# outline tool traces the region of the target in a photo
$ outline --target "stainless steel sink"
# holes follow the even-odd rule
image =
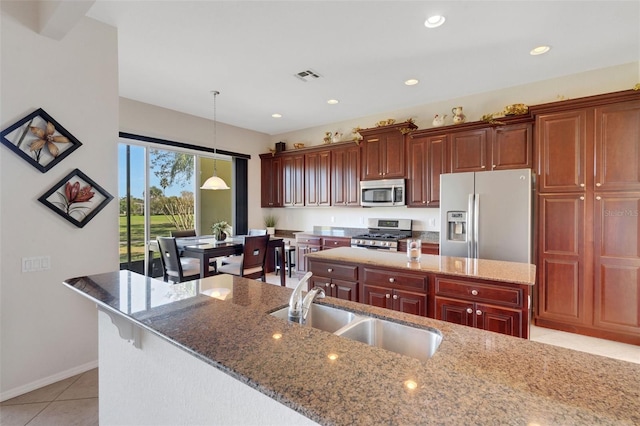
[[[310,308],[304,325],[332,333],[355,320],[357,316],[351,312],[329,306],[316,304],[310,304]],[[273,316],[284,319],[288,319],[288,306],[272,313]]]
[[[387,320],[358,315],[342,309],[313,303],[310,307],[305,326],[311,327],[325,331],[350,339],[424,361],[434,355],[442,340],[442,336],[440,332],[434,329],[426,329],[414,327]],[[288,319],[288,306],[270,314],[281,319]]]
[[[413,327],[390,321],[372,318],[366,318],[352,323],[339,330],[336,334],[354,340],[424,361],[434,355],[442,340],[442,336],[438,331]]]

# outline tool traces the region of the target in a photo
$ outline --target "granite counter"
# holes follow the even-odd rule
[[[292,290],[243,278],[221,275],[174,285],[126,271],[68,279],[65,285],[96,303],[98,307],[153,333],[186,354],[207,363],[204,367],[219,370],[312,420],[325,425],[420,424],[606,425],[640,425],[640,365],[578,352],[430,319],[331,298],[319,302],[359,313],[439,330],[444,339],[433,357],[424,362],[273,317],[267,314],[286,305]],[[418,385],[411,390],[403,385],[408,379]],[[211,409],[216,410],[215,401],[211,401]]]

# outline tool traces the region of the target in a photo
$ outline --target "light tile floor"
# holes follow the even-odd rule
[[[36,390],[4,402],[0,403],[0,425],[5,426],[87,426],[98,425],[98,370],[94,369],[84,373]],[[640,364],[640,346],[626,344],[538,327],[531,326],[531,340],[539,342]],[[268,273],[267,282],[278,286],[281,277]],[[294,288],[298,282],[295,275],[286,280],[287,287]]]

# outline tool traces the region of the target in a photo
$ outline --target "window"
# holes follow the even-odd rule
[[[153,240],[158,236],[169,236],[173,230],[195,229],[198,235],[209,235],[212,222],[224,219],[231,224],[235,233],[246,233],[246,158],[223,155],[216,155],[217,174],[225,180],[232,189],[228,191],[205,191],[198,188],[213,172],[213,153],[200,151],[194,147],[178,143],[153,143],[147,138],[126,137],[120,139],[119,155],[120,245],[120,268],[142,273],[146,273],[147,242]],[[160,276],[162,272],[157,255],[149,259],[153,276]],[[236,208],[234,199],[244,200],[242,208]],[[243,173],[233,173],[236,162]]]

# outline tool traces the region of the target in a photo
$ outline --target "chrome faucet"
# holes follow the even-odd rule
[[[319,287],[315,287],[307,293],[303,300],[302,296],[302,292],[313,273],[307,272],[302,278],[292,293],[289,304],[288,316],[288,320],[302,324],[306,321],[307,314],[311,304],[317,298],[325,298],[325,293],[323,289]]]

